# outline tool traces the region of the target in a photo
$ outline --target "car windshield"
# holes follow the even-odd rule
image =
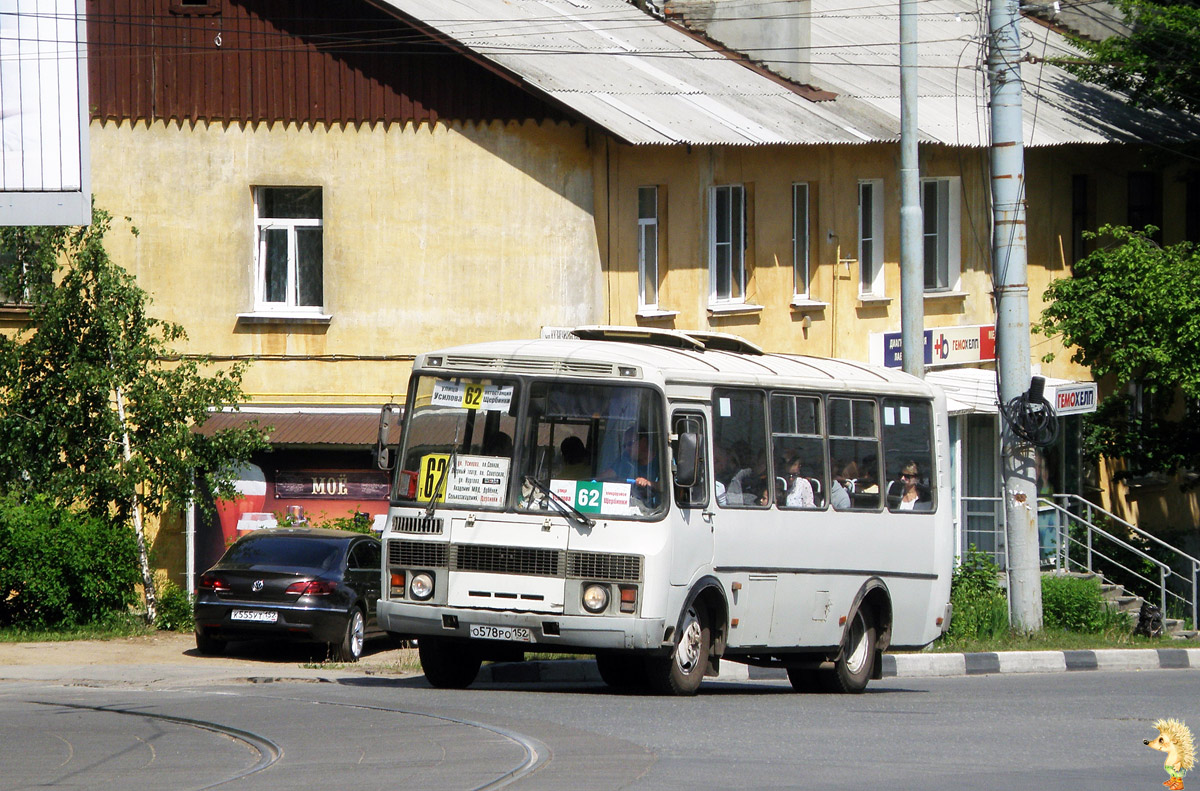
[[[239,541],[230,547],[220,564],[227,568],[281,567],[326,571],[333,570],[339,565],[344,552],[345,543],[324,539],[262,533],[252,535]]]

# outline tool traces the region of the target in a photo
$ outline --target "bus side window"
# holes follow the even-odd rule
[[[766,406],[764,395],[761,391],[734,389],[713,389],[714,418],[714,478],[718,506],[733,508],[767,507],[773,498],[774,483],[770,476],[768,461]]]
[[[836,510],[878,510],[881,504],[879,473],[880,454],[875,400],[868,398],[829,397],[828,402],[828,421],[829,451],[831,462],[830,501]]]
[[[672,417],[671,433],[675,436],[685,433],[694,433],[698,438],[699,458],[694,484],[687,487],[675,486],[675,495],[676,505],[681,508],[702,508],[708,506],[708,485],[707,434],[704,416],[699,413],[676,412]],[[677,446],[672,448],[673,453],[678,451]]]
[[[892,512],[914,511],[930,512],[936,509],[935,491],[936,472],[933,461],[932,410],[928,402],[913,399],[885,398],[882,403],[882,430],[887,480],[886,495],[887,508]]]
[[[827,504],[826,453],[821,417],[821,402],[818,397],[776,393],[770,399],[772,435],[772,451],[775,462],[774,473],[776,480],[776,506],[781,508],[823,509]]]

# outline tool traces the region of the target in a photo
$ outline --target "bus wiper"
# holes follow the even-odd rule
[[[531,475],[525,475],[524,481],[545,494],[551,503],[563,515],[589,528],[594,527],[595,521],[578,510],[566,500]]]

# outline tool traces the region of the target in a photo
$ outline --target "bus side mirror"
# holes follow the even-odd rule
[[[400,405],[393,403],[388,403],[383,406],[380,413],[376,449],[376,462],[379,469],[390,470],[396,465],[393,456],[393,448],[389,447],[392,426],[399,422],[401,411]]]
[[[692,432],[684,432],[679,434],[675,452],[675,484],[680,487],[687,488],[696,484],[699,464],[699,434]]]

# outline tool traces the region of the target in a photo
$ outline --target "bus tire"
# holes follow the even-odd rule
[[[677,696],[688,696],[696,694],[707,668],[711,637],[711,630],[706,610],[694,601],[688,606],[677,633],[674,647],[668,657],[647,657],[646,666],[648,680],[652,689],[659,694]]]
[[[842,649],[831,670],[823,671],[823,679],[830,692],[856,694],[864,691],[873,673],[877,641],[877,628],[870,613],[860,609],[856,611],[848,628]]]
[[[477,677],[482,662],[481,655],[475,647],[466,643],[448,642],[438,638],[421,636],[418,640],[418,653],[424,676],[434,688],[462,689],[468,687]]]
[[[647,676],[645,663],[643,657],[615,652],[597,652],[596,657],[597,668],[601,678],[608,687],[625,690],[642,688],[646,686]]]
[[[822,677],[822,670],[814,667],[787,667],[787,675],[794,692],[808,693],[824,691],[828,688]]]

